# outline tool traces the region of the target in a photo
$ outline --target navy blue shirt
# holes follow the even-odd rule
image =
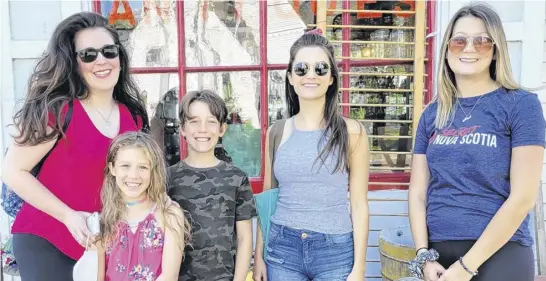
[[[434,242],[454,240],[477,240],[510,193],[510,175],[511,151],[513,147],[532,145],[545,146],[545,122],[541,105],[537,95],[522,90],[508,91],[500,88],[481,97],[459,98],[461,107],[455,103],[455,114],[446,127],[440,130],[436,129],[434,123],[438,103],[431,103],[424,111],[419,122],[413,154],[426,154],[430,175],[427,193],[426,217],[430,241]],[[529,246],[534,243],[529,228],[529,216],[527,216],[511,240]],[[461,109],[462,105],[466,114]]]

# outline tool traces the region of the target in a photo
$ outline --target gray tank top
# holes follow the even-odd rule
[[[286,122],[291,122],[292,132],[286,141],[280,145],[275,155],[274,169],[275,175],[279,183],[279,196],[276,210],[270,221],[274,223],[296,229],[304,229],[327,234],[340,234],[352,232],[352,225],[349,209],[348,188],[348,174],[343,170],[333,173],[337,160],[337,152],[331,153],[322,165],[320,160],[314,162],[319,153],[318,145],[323,130],[304,131],[296,129],[291,118]],[[323,141],[321,148],[325,145]]]

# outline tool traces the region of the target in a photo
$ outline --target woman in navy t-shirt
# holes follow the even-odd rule
[[[545,140],[545,122],[540,102],[537,95],[521,89],[511,73],[508,48],[500,17],[486,4],[471,4],[460,9],[455,15],[448,26],[442,45],[440,57],[437,95],[431,104],[424,110],[417,128],[413,160],[413,169],[409,195],[409,207],[411,226],[417,252],[413,265],[421,270],[425,281],[532,281],[534,277],[533,239],[529,226],[529,214],[535,203],[539,190]]]

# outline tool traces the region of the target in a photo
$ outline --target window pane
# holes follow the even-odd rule
[[[413,65],[392,65],[377,67],[351,67],[351,73],[359,73],[350,77],[350,86],[351,90],[349,95],[350,109],[350,117],[362,122],[370,138],[370,160],[371,164],[370,172],[408,171],[411,162],[413,104],[413,75]]]
[[[307,30],[315,28],[317,11],[317,0],[295,0],[291,1],[275,0],[269,0],[268,5],[268,62],[274,64],[288,64],[290,46]],[[350,40],[357,41],[384,41],[408,43],[395,45],[380,43],[355,43],[351,44],[349,56],[353,58],[408,58],[412,57],[413,30],[366,29],[352,28],[350,32]],[[371,26],[375,25],[388,26],[414,26],[414,14],[375,13],[361,12],[359,13],[351,13],[349,17],[349,25],[360,26]],[[402,1],[379,1],[358,0],[350,2],[350,10],[396,10],[409,11],[414,10],[414,0]],[[334,46],[336,58],[341,57],[341,51],[342,29],[338,27],[327,28],[326,36]],[[326,21],[326,25],[342,25],[342,12],[328,11]],[[341,0],[329,0],[326,5],[329,10],[340,10],[344,8]]]
[[[397,14],[389,13],[359,12],[350,14],[349,21],[349,25],[358,26],[393,26],[393,29],[353,28],[350,29],[350,40],[355,41],[388,42],[386,43],[371,43],[365,42],[351,43],[349,56],[354,59],[365,58],[382,58],[405,59],[413,57],[414,30],[398,29],[395,27],[407,27],[414,26],[415,14]],[[415,0],[395,1],[379,1],[357,0],[355,1],[350,1],[350,9],[355,10],[384,10],[415,11]],[[327,24],[332,25],[342,25],[342,17],[340,12],[328,12],[327,19]],[[334,42],[337,40],[342,40],[342,28],[329,28],[327,32],[326,37]],[[328,9],[342,9],[342,1],[328,1]],[[337,55],[342,54],[338,48]],[[397,42],[402,44],[391,44]]]
[[[101,12],[117,29],[123,45],[127,48],[131,59],[131,67],[176,67],[178,64],[178,60],[176,10],[176,1],[157,0],[153,1],[133,1],[101,0]]]
[[[269,98],[268,111],[269,120],[269,125],[273,124],[276,120],[288,118],[287,113],[285,93],[285,80],[286,70],[276,70],[274,71],[269,71],[268,76],[269,81],[268,82],[269,92],[268,94]]]
[[[306,31],[306,25],[314,23],[314,16],[312,13],[309,1],[303,1],[299,6],[299,11],[293,7],[301,1],[268,0],[267,17],[267,57],[268,63],[273,64],[287,64],[289,59],[289,52],[291,45]]]
[[[259,114],[259,99],[260,93],[259,72],[217,72],[213,73],[193,73],[187,75],[187,92],[202,89],[208,89],[214,91],[225,100],[228,108],[228,124],[226,133],[217,147],[216,152],[217,157],[233,164],[246,172],[249,177],[259,176],[261,173],[261,132]]]
[[[260,42],[259,31],[259,1],[202,1],[191,0],[184,1],[185,27],[186,66],[211,66],[254,65],[259,64],[259,46]]]
[[[176,163],[180,160],[180,136],[178,118],[178,91],[179,79],[178,74],[140,74],[133,76],[143,94],[146,98],[147,110],[150,122],[151,132],[158,144],[163,148],[167,162],[170,166]]]

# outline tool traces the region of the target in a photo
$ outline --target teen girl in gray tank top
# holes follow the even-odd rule
[[[364,272],[368,233],[368,208],[367,195],[368,167],[368,140],[365,131],[357,121],[343,118],[338,109],[339,74],[335,60],[333,46],[319,34],[308,33],[299,38],[291,48],[286,78],[286,96],[289,119],[285,124],[283,136],[274,158],[273,171],[278,182],[279,196],[276,212],[271,218],[271,226],[268,245],[264,246],[259,229],[255,257],[254,280],[282,281],[289,280],[333,281],[340,280],[364,280]],[[266,175],[264,189],[271,188]],[[268,256],[264,262],[263,253],[265,247]]]

